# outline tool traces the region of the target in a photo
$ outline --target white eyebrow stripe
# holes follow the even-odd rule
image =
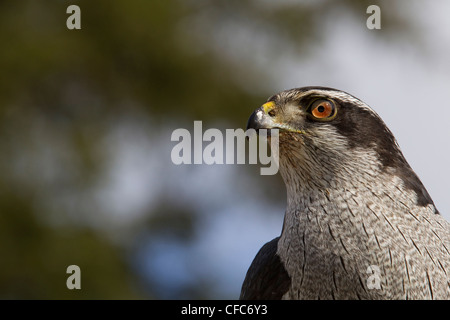
[[[358,105],[361,108],[370,112],[374,114],[378,117],[375,111],[362,101],[359,99],[347,93],[341,91],[322,89],[312,89],[307,91],[299,93],[298,92],[295,96],[293,92],[288,93],[287,97],[296,97],[297,99],[313,94],[328,96],[332,99],[334,97],[342,101]]]

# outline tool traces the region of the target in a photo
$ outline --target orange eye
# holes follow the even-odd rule
[[[330,101],[326,100],[316,100],[312,105],[310,110],[313,117],[319,120],[332,120],[328,118],[330,118],[334,117],[335,113],[335,108],[334,104]]]

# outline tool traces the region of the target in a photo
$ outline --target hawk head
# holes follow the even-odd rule
[[[414,191],[417,197],[416,204],[423,206],[434,203],[421,182],[405,159],[393,135],[381,118],[367,105],[357,98],[343,91],[322,87],[304,87],[283,91],[273,96],[252,114],[248,121],[247,128],[262,129],[279,129],[279,149],[272,152],[279,152],[280,171],[290,195],[312,189],[345,188],[345,181],[357,179],[362,183],[369,184],[383,172],[385,176],[401,178],[404,188]],[[382,183],[389,185],[388,179]]]

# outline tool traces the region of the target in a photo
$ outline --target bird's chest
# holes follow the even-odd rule
[[[284,297],[290,299],[373,299],[436,298],[439,291],[444,298],[449,296],[447,268],[450,262],[448,252],[450,240],[447,223],[437,216],[433,205],[421,206],[416,204],[415,192],[404,189],[401,180],[394,177],[385,178],[361,185],[357,180],[342,185],[338,188],[317,192],[298,192],[298,198],[291,195],[286,212],[283,230],[278,243],[277,253],[291,279],[291,287]],[[388,185],[379,181],[389,181]]]
[[[377,267],[389,259],[387,236],[385,227],[386,219],[383,223],[380,212],[392,211],[392,208],[380,207],[369,201],[364,196],[358,197],[344,192],[338,197],[330,200],[331,195],[308,202],[304,205],[286,213],[284,228],[278,246],[278,252],[292,281],[291,289],[287,294],[286,298],[304,299],[345,299],[371,298],[380,296],[381,292],[376,290],[370,290],[370,286],[377,285],[372,276],[376,276]]]

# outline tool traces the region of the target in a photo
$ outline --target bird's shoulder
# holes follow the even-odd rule
[[[291,280],[281,260],[277,253],[277,248],[279,237],[277,237],[264,245],[256,255],[250,267],[247,272],[245,279],[242,286],[240,298],[242,300],[270,300],[281,299],[284,294],[288,291],[291,284]]]

